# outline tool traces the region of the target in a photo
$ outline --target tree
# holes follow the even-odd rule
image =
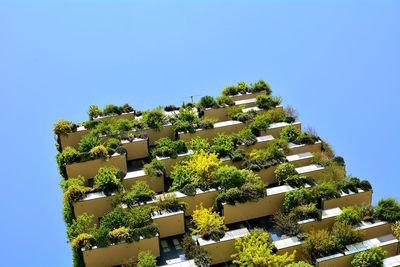
[[[349,224],[355,225],[356,224],[363,220],[363,211],[361,207],[357,206],[349,206],[351,207],[344,208],[339,216],[337,216],[336,220],[339,222],[346,222]]]
[[[391,222],[396,222],[394,221],[400,220],[400,205],[396,200],[395,198],[389,198],[385,199],[381,199],[378,203],[375,209],[376,210],[375,215],[378,219]]]
[[[294,253],[289,255],[286,253],[283,255],[277,255],[273,253],[276,249],[271,239],[270,235],[266,232],[260,229],[252,229],[250,233],[242,238],[237,240],[235,244],[235,249],[236,253],[231,256],[234,264],[238,264],[240,266],[266,266],[277,267],[286,266],[294,261]]]
[[[344,250],[345,246],[351,244],[356,243],[362,241],[362,236],[361,231],[356,229],[353,225],[348,222],[344,221],[336,221],[332,229],[332,235],[338,249],[340,250]]]
[[[279,165],[277,167],[274,173],[275,173],[276,180],[277,180],[279,184],[280,184],[284,183],[286,179],[290,176],[297,174],[297,170],[296,172],[295,167],[293,164],[289,163],[286,162]]]
[[[67,226],[67,234],[69,241],[71,241],[81,234],[91,232],[90,224],[92,223],[94,216],[92,215],[88,215],[86,212],[74,219],[71,224]]]
[[[357,253],[354,257],[351,263],[353,267],[378,267],[383,266],[383,260],[387,252],[385,251],[380,247],[373,247],[369,249],[368,250]]]
[[[157,267],[157,262],[155,257],[148,251],[141,251],[138,256],[138,262],[137,267]]]
[[[224,224],[224,217],[222,217],[217,213],[212,211],[212,208],[206,209],[201,203],[200,208],[193,211],[193,222],[196,228],[191,232],[194,234],[199,234],[201,237],[206,238],[210,237],[214,240],[218,240],[224,236],[224,230],[228,230]]]
[[[306,253],[310,256],[312,262],[314,262],[318,258],[324,257],[330,254],[336,250],[336,244],[328,231],[323,229],[316,232],[315,231],[311,231],[310,233],[303,244],[303,248]]]

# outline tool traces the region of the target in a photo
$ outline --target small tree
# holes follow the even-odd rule
[[[130,191],[125,194],[122,198],[122,202],[128,205],[128,207],[132,207],[133,205],[138,204],[152,200],[155,195],[155,191],[151,190],[147,183],[144,181],[138,181],[137,183],[132,186]]]
[[[306,253],[310,256],[312,262],[316,262],[315,261],[317,258],[324,257],[330,254],[336,250],[336,244],[332,238],[331,239],[330,233],[326,230],[320,230],[316,232],[315,231],[311,231],[310,233],[303,244],[303,248]]]
[[[397,202],[395,198],[389,198],[385,199],[381,199],[378,203],[375,209],[376,209],[375,215],[378,219],[391,222],[396,222],[394,221],[400,220],[400,204]]]
[[[242,186],[243,185],[245,181],[245,177],[243,173],[235,167],[233,166],[222,166],[216,171],[214,176],[216,181],[221,187],[223,190],[227,190],[231,188],[238,187]]]
[[[290,125],[283,128],[280,134],[280,138],[285,140],[289,142],[291,142],[295,141],[298,136],[300,135],[300,131],[292,125]]]
[[[217,213],[212,211],[212,208],[207,209],[201,204],[199,210],[196,206],[196,210],[193,211],[193,222],[196,228],[191,232],[194,234],[199,234],[201,237],[206,238],[210,237],[214,240],[218,240],[224,236],[224,230],[228,230],[224,224],[224,217],[222,217]]]
[[[289,255],[286,253],[283,255],[278,255],[274,254],[275,249],[276,249],[268,233],[262,230],[258,229],[250,230],[250,234],[249,234],[242,238],[237,240],[235,244],[235,249],[236,253],[231,256],[234,264],[238,264],[240,266],[271,266],[275,267],[286,266],[294,261],[294,253]]]
[[[157,267],[157,262],[155,256],[154,256],[148,251],[141,251],[138,255],[138,262],[137,267]]]
[[[297,170],[296,172],[295,167],[293,164],[289,163],[286,162],[279,165],[277,167],[274,173],[275,173],[275,177],[279,184],[283,184],[288,177],[293,175],[297,174]]]
[[[92,223],[94,216],[92,215],[88,215],[86,212],[74,219],[70,225],[67,225],[67,235],[70,242],[74,239],[79,235],[83,233],[86,233],[91,232],[92,227],[91,229],[90,224]]]
[[[118,170],[113,167],[103,167],[98,170],[98,172],[94,178],[94,186],[104,191],[105,194],[108,195],[115,191],[118,191],[120,188],[120,180],[115,176],[118,172]]]
[[[349,224],[355,225],[356,224],[363,220],[363,211],[361,207],[357,206],[349,206],[351,207],[344,208],[339,216],[337,216],[336,220],[339,222],[346,222]]]
[[[381,247],[373,247],[369,249],[356,254],[351,262],[352,266],[357,267],[378,267],[383,266],[383,262],[384,258],[387,253],[388,252],[384,251]]]
[[[360,230],[355,229],[355,227],[351,224],[345,221],[339,221],[334,224],[334,225],[332,229],[332,236],[336,244],[336,247],[340,250],[344,250],[345,246],[351,244],[359,242],[363,241],[362,240],[362,235]]]

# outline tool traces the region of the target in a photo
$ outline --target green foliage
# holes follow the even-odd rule
[[[121,141],[117,138],[110,138],[107,142],[107,147],[115,150],[116,149],[121,146]]]
[[[129,224],[128,226],[132,229],[138,228],[142,228],[151,224],[152,222],[150,211],[148,208],[134,207],[136,208],[129,209],[126,213],[126,217]]]
[[[289,142],[292,142],[296,140],[301,133],[299,130],[292,125],[290,125],[283,128],[280,134],[280,138],[285,140]]]
[[[284,204],[284,210],[287,214],[288,213],[298,206],[303,205],[309,204],[313,202],[315,198],[313,196],[309,190],[305,188],[301,188],[296,190],[290,191],[285,193]]]
[[[102,218],[100,222],[100,228],[103,228],[107,230],[107,233],[115,229],[122,227],[129,227],[129,221],[126,215],[123,210],[118,208],[111,211],[105,214]]]
[[[299,225],[298,223],[298,219],[292,214],[287,214],[287,215],[279,211],[280,212],[275,213],[273,219],[277,230],[282,233],[288,236],[295,236],[299,234],[301,230]]]
[[[86,191],[87,193],[87,188],[79,185],[70,185],[66,191],[65,191],[63,196],[64,202],[69,203],[73,203],[78,201],[85,197]]]
[[[182,188],[186,185],[192,184],[196,182],[193,171],[191,170],[187,164],[177,164],[173,166],[170,176],[171,177],[173,181],[170,191],[178,190]]]
[[[67,235],[70,242],[81,234],[84,233],[88,233],[92,231],[92,229],[90,226],[91,222],[92,223],[94,216],[92,215],[88,215],[86,212],[74,219],[71,224],[67,225]]]
[[[276,249],[271,239],[270,235],[262,230],[258,229],[253,229],[255,230],[251,230],[249,234],[240,239],[237,239],[235,243],[235,249],[236,253],[231,256],[234,264],[238,264],[240,266],[270,266],[277,267],[286,266],[294,261],[294,253],[289,255],[286,253],[282,255],[273,254]]]
[[[224,157],[230,154],[234,149],[234,144],[232,136],[223,134],[220,134],[212,140],[214,141],[212,146],[211,147],[211,151],[219,154],[220,157]]]
[[[89,152],[90,158],[94,160],[95,159],[104,158],[108,158],[108,152],[107,148],[102,145],[98,145],[100,146],[93,147]]]
[[[363,217],[363,211],[361,207],[357,206],[351,206],[343,209],[341,214],[336,217],[336,220],[339,222],[345,222],[349,224],[354,225],[362,221]]]
[[[224,224],[224,217],[222,217],[217,213],[212,211],[212,208],[204,208],[201,203],[200,208],[196,207],[196,211],[194,209],[192,217],[195,228],[191,230],[193,234],[199,234],[202,238],[206,238],[210,237],[214,240],[218,240],[224,236],[224,230],[228,230]]]
[[[127,113],[134,112],[134,110],[129,104],[125,103],[122,107],[122,111],[123,113]]]
[[[338,249],[342,251],[346,248],[344,247],[351,244],[357,243],[362,241],[362,236],[361,231],[356,229],[353,225],[345,221],[336,221],[332,229],[332,236],[336,244],[337,249]]]
[[[177,113],[177,118],[179,121],[183,121],[193,123],[197,121],[198,120],[198,116],[197,115],[192,109],[186,108],[181,108],[179,111],[178,115]]]
[[[65,202],[64,200],[62,212],[63,218],[66,224],[68,225],[72,224],[74,217],[73,209],[72,205],[68,202]]]
[[[200,152],[200,150],[203,150],[207,152],[210,152],[210,147],[211,147],[207,139],[206,138],[202,138],[198,136],[194,137],[196,138],[191,139],[191,141],[190,145],[191,149],[195,152]]]
[[[201,119],[197,122],[198,129],[199,128],[203,129],[207,130],[205,129],[210,129],[214,128],[214,124],[216,121],[215,119],[207,118],[203,118]]]
[[[129,228],[125,227],[122,226],[113,230],[108,233],[108,237],[112,243],[116,244],[122,242],[122,241],[129,242],[131,241],[130,230]]]
[[[159,130],[163,127],[165,118],[165,116],[160,107],[151,111],[147,111],[143,113],[143,120],[148,127],[154,129]]]
[[[345,162],[343,157],[339,156],[335,156],[332,160],[336,165],[341,166],[345,166]]]
[[[276,170],[274,171],[275,177],[278,182],[278,184],[283,184],[289,176],[296,175],[297,173],[296,169],[295,171],[295,167],[293,164],[285,162],[277,166]]]
[[[272,91],[269,84],[267,83],[263,80],[260,80],[256,82],[251,86],[251,90],[254,92],[266,91],[266,94],[269,95],[273,92]]]
[[[254,135],[256,136],[260,136],[261,132],[262,131],[266,131],[269,127],[270,123],[270,119],[267,115],[266,113],[259,113],[249,125],[249,128]]]
[[[256,97],[256,106],[261,109],[265,109],[267,110],[272,108],[280,104],[280,100],[279,98],[275,98],[268,95],[261,95]]]
[[[211,258],[208,255],[205,250],[200,250],[200,253],[197,254],[194,259],[195,265],[195,266],[200,267],[207,267],[211,266],[212,260],[211,262]]]
[[[217,108],[218,106],[217,102],[215,100],[212,96],[205,96],[201,98],[198,104],[199,107],[206,108]]]
[[[225,87],[222,91],[222,95],[225,96],[233,96],[238,94],[238,89],[233,85]]]
[[[166,194],[164,193],[162,197],[158,197],[157,201],[155,205],[156,206],[156,210],[159,211],[165,210],[169,212],[175,212],[180,210],[185,211],[188,205],[186,202],[181,201],[177,198],[175,194]]]
[[[222,190],[225,190],[236,187],[240,187],[244,184],[245,180],[244,174],[234,166],[222,166],[215,172],[214,177],[216,183],[220,185]]]
[[[294,263],[284,266],[287,267],[313,267],[313,266],[305,262],[301,261],[299,262]]]
[[[186,143],[182,140],[178,140],[174,141],[166,137],[164,137],[156,141],[156,146],[152,152],[153,157],[157,156],[162,157],[167,157],[176,158],[178,154],[182,153],[186,153],[187,151]]]
[[[84,186],[85,182],[84,182],[85,180],[83,176],[79,176],[75,178],[70,178],[67,180],[61,180],[60,185],[64,193],[69,187],[69,186],[73,185]]]
[[[317,208],[315,203],[309,203],[311,204],[307,204],[298,206],[291,211],[292,214],[299,220],[303,220],[313,218],[311,219],[321,220],[321,211]]]
[[[315,182],[313,178],[309,176],[299,175],[295,174],[297,175],[292,175],[287,177],[285,180],[285,184],[289,185],[292,187],[301,187],[305,185],[306,184],[311,185],[315,185]]]
[[[253,134],[249,128],[245,128],[236,134],[233,135],[233,139],[236,144],[242,144],[246,146],[254,145],[257,141],[257,139],[255,135]]]
[[[100,108],[96,105],[91,105],[89,108],[88,113],[90,121],[91,120],[102,115],[102,112]]]
[[[384,251],[381,247],[373,247],[369,249],[368,250],[357,253],[354,257],[351,263],[353,267],[379,267],[384,266],[384,258],[388,252]]]
[[[66,147],[62,152],[58,154],[56,158],[60,174],[65,178],[67,177],[65,167],[67,164],[71,164],[80,160],[80,153],[75,149],[71,147]]]
[[[186,195],[189,196],[195,196],[197,192],[196,189],[196,185],[192,184],[187,184],[181,188],[180,191],[181,192]]]
[[[305,132],[302,132],[294,141],[294,143],[298,144],[302,144],[309,145],[313,144],[319,140],[319,138],[313,135],[309,134]]]
[[[98,170],[98,172],[94,178],[94,187],[104,191],[105,195],[109,195],[113,192],[119,191],[121,185],[120,180],[115,176],[118,172],[117,168],[111,167],[103,167]]]
[[[181,121],[179,120],[175,122],[173,126],[175,133],[177,134],[181,132],[188,133],[186,132],[193,133],[195,132],[195,127],[191,122],[185,121]]]
[[[303,248],[305,252],[309,255],[310,255],[312,261],[314,262],[318,258],[324,257],[329,255],[336,251],[336,245],[335,241],[331,238],[330,234],[327,230],[323,229],[316,232],[315,231],[311,231],[310,233],[303,244]]]
[[[235,105],[230,107],[229,107],[227,111],[228,118],[231,120],[236,120],[238,115],[242,113],[242,109],[246,107],[243,105]]]
[[[154,256],[148,251],[141,251],[138,255],[138,260],[137,267],[157,267],[157,262],[155,256]]]
[[[334,182],[323,182],[318,184],[311,189],[314,199],[324,199],[326,200],[340,197],[340,194],[336,183]]]
[[[205,184],[210,184],[215,171],[220,167],[222,163],[222,159],[218,159],[218,155],[215,153],[208,153],[201,150],[200,152],[194,153],[186,163],[190,171],[193,173],[195,181]]]
[[[239,82],[238,82],[236,87],[238,92],[244,94],[249,91],[250,91],[250,89],[249,85],[244,82],[245,81],[241,81]]]
[[[400,205],[396,200],[395,198],[389,198],[385,199],[380,199],[375,209],[375,215],[378,219],[390,222],[394,222],[400,220]]]
[[[227,96],[221,95],[223,96],[219,96],[216,100],[217,104],[220,106],[226,105],[231,106],[233,106],[235,104],[233,100],[228,96]]]
[[[130,191],[125,193],[123,197],[122,198],[122,202],[126,204],[127,204],[128,207],[132,207],[136,204],[140,205],[140,204],[144,202],[145,203],[149,201],[153,200],[154,196],[156,195],[154,191],[150,189],[150,188],[146,182],[142,181],[138,181],[137,183],[132,186]]]
[[[112,104],[110,104],[106,105],[103,109],[103,115],[121,115],[123,111],[122,109],[123,108]]]
[[[74,239],[72,240],[71,244],[71,248],[74,249],[78,249],[83,248],[86,250],[87,250],[91,249],[94,244],[95,240],[93,235],[85,233],[83,233],[79,235]]]
[[[200,250],[200,247],[197,246],[191,235],[187,234],[185,234],[182,241],[182,246],[185,256],[186,259],[188,260],[192,259],[197,255],[199,250]]]
[[[276,165],[280,163],[285,160],[285,149],[281,149],[280,143],[275,142],[271,142],[266,149],[260,150],[253,150],[250,154],[250,159],[245,161],[242,165],[242,167],[250,170],[257,171],[261,170],[261,169]]]
[[[399,240],[400,240],[400,221],[395,221],[397,222],[393,223],[392,228],[393,235]]]
[[[232,162],[237,162],[242,161],[245,157],[246,155],[244,150],[242,149],[236,149],[230,153],[229,156],[231,158]]]
[[[74,127],[72,123],[68,121],[61,119],[54,124],[53,129],[54,134],[59,135],[64,135],[73,131]]]
[[[152,176],[157,176],[159,177],[164,176],[165,172],[166,172],[164,164],[159,160],[155,159],[154,159],[150,162],[152,163],[146,164],[144,166],[144,170],[147,175]]]

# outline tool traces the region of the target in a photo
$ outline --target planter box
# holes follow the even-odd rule
[[[319,231],[317,230],[325,229],[330,230],[335,222],[337,216],[341,214],[341,212],[342,212],[340,208],[332,208],[334,209],[324,210],[322,212],[322,217],[320,221],[319,221],[315,219],[309,219],[301,221],[298,222],[301,228],[302,232]]]
[[[169,139],[174,140],[175,138],[175,134],[173,129],[172,124],[166,124],[168,125],[164,125],[159,131],[155,129],[148,128],[148,129],[139,130],[138,132],[141,133],[146,133],[148,137],[149,143],[150,146],[154,146],[156,141],[161,138],[166,137],[171,138]]]
[[[322,208],[325,209],[331,209],[337,207],[342,208],[355,205],[360,206],[364,203],[365,204],[371,204],[372,195],[372,191],[364,191],[360,189],[358,193],[350,192],[352,193],[347,194],[343,192],[342,193],[340,198],[326,200],[322,200]]]
[[[94,215],[94,219],[91,225],[95,224],[99,225],[99,219],[106,213],[114,209],[112,203],[115,196],[114,194],[107,196],[102,192],[91,193],[87,194],[85,198],[77,202],[73,203],[75,218],[85,213],[89,215]]]
[[[377,220],[373,222],[367,222],[363,221],[359,223],[357,228],[363,232],[363,239],[366,240],[376,238],[380,236],[388,235],[392,233],[392,224],[384,221]]]
[[[126,119],[131,120],[135,119],[135,114],[134,112],[131,112],[127,113],[123,113],[120,115],[114,115],[100,116],[93,119],[95,121],[102,121],[106,120],[111,121],[122,119]]]
[[[214,206],[216,197],[217,197],[218,192],[214,189],[212,189],[208,191],[203,191],[197,188],[197,192],[195,196],[188,196],[180,192],[175,192],[176,196],[188,204],[188,206],[185,212],[186,217],[187,216],[191,216],[196,208],[196,206],[199,207],[201,203],[205,208],[209,208]]]
[[[385,260],[384,258],[384,265],[382,266],[387,267],[395,267],[400,266],[400,255],[396,255],[396,256],[386,258]]]
[[[196,267],[194,260],[192,259],[193,260],[189,260],[181,261],[176,263],[166,264],[168,265],[163,265],[160,267]]]
[[[278,211],[282,211],[285,193],[295,189],[287,185],[280,186],[266,189],[268,195],[255,201],[251,201],[244,203],[236,203],[235,205],[231,205],[224,203],[222,212],[225,219],[225,224],[229,224],[244,221],[267,216],[275,214]]]
[[[321,166],[317,164],[313,164],[309,165],[301,167],[297,167],[296,170],[299,173],[297,174],[309,176],[313,178],[314,178],[317,182],[321,174],[324,170],[324,167]]]
[[[145,158],[149,156],[148,145],[148,141],[147,139],[135,138],[131,143],[127,140],[123,140],[121,141],[122,145],[127,151],[127,160],[133,160]]]
[[[234,101],[236,101],[241,100],[254,98],[254,99],[258,96],[262,95],[266,95],[266,91],[260,91],[262,92],[248,93],[244,94],[240,94],[233,96],[228,96]]]
[[[287,161],[292,164],[296,167],[299,167],[311,164],[313,159],[313,156],[311,152],[306,152],[302,153],[293,155],[286,156]]]
[[[271,135],[267,135],[263,136],[257,137],[257,142],[253,145],[248,146],[244,145],[239,145],[238,148],[241,149],[242,149],[247,153],[251,152],[254,149],[264,149],[268,147],[269,143],[269,142],[274,140],[274,137]]]
[[[65,134],[59,135],[60,142],[61,148],[62,150],[69,146],[74,148],[77,149],[79,148],[79,143],[82,138],[89,132],[85,127],[81,126],[79,127],[78,127],[76,132],[73,132]]]
[[[155,176],[155,177],[147,175],[144,170],[140,170],[136,171],[128,172],[124,178],[122,182],[123,186],[126,190],[130,190],[132,186],[138,182],[139,181],[145,181],[153,191],[160,193],[160,192],[164,192],[164,177],[160,176]]]
[[[200,237],[197,241],[200,247],[204,249],[210,257],[213,265],[216,264],[227,262],[231,261],[231,255],[235,253],[235,245],[236,239],[241,238],[249,234],[248,228],[243,228],[239,229],[225,232],[225,236],[218,241],[209,240],[205,240]]]
[[[85,177],[85,182],[87,185],[87,180],[94,177],[97,173],[100,168],[108,166],[109,167],[114,167],[127,173],[127,167],[126,156],[116,153],[108,159],[103,159],[103,158],[81,162],[74,163],[66,165],[67,178],[74,178],[80,175]]]
[[[268,110],[266,109],[262,109],[258,107],[254,106],[250,107],[247,107],[243,109],[242,108],[242,112],[246,113],[251,111],[255,111],[257,113],[267,112],[269,109]],[[279,105],[270,109],[275,109],[283,110],[283,106]]]
[[[252,98],[251,98],[240,100],[238,100],[234,101],[236,106],[244,105],[246,108],[251,107],[257,106],[256,105],[256,97]]]
[[[293,143],[289,143],[289,148],[290,150],[288,155],[298,154],[308,152],[314,153],[319,152],[321,152],[322,148],[322,143],[321,141],[317,141],[315,144],[309,145],[302,144],[298,145]]]
[[[164,165],[166,170],[166,174],[169,178],[170,174],[170,173],[174,165],[175,165],[182,161],[188,156],[193,154],[193,151],[189,149],[187,153],[179,154],[178,154],[177,158],[165,157],[159,157],[157,156],[156,158],[161,161]]]
[[[178,235],[185,234],[184,213],[183,211],[171,212],[167,212],[165,211],[160,214],[158,213],[152,215],[153,222],[157,225],[160,234],[160,238],[168,237]]]
[[[121,243],[102,248],[95,248],[95,247],[90,250],[84,250],[83,253],[84,262],[86,267],[103,267],[118,266],[124,263],[129,260],[137,260],[137,257],[140,251],[150,251],[154,256],[158,257],[160,256],[159,241],[159,237],[157,236],[152,238],[142,239],[142,237],[139,241],[135,241],[131,243]]]
[[[204,109],[204,113],[203,117],[206,118],[215,119],[218,121],[225,121],[229,120],[228,116],[228,112],[229,106],[225,106],[225,107],[214,108],[210,108]]]
[[[290,124],[291,123],[282,122],[274,123],[270,124],[269,129],[266,131],[261,131],[261,136],[266,135],[271,135],[276,138],[278,138],[280,137],[280,133],[284,127],[291,125],[292,125],[297,129],[300,131],[301,131],[301,122],[297,121]]]
[[[377,246],[388,252],[386,256],[389,257],[393,256],[397,254],[398,245],[398,241],[392,234],[371,239],[355,244],[347,246],[344,253],[336,253],[338,254],[328,256],[323,258],[317,259],[316,266],[319,267],[334,267],[338,266],[343,267],[352,267],[351,262],[354,257],[356,253],[366,250],[374,246]]]
[[[286,253],[291,254],[296,251],[295,256],[295,261],[298,261],[307,259],[308,257],[304,252],[302,248],[302,246],[303,242],[299,241],[297,237],[289,237],[287,238],[282,239],[275,241],[274,242],[274,243],[277,249],[277,253],[275,253],[279,255],[283,255]]]
[[[214,124],[214,128],[205,130],[203,129],[197,129],[196,132],[192,133],[179,133],[179,139],[180,139],[186,142],[190,142],[191,140],[197,136],[208,139],[211,145],[213,142],[213,138],[217,136],[218,136],[218,134],[224,133],[228,135],[239,132],[241,130],[247,125],[239,121],[224,121],[222,122],[218,122]]]

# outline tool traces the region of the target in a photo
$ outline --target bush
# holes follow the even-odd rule
[[[339,222],[345,222],[352,225],[356,225],[358,223],[362,221],[363,217],[363,212],[361,207],[357,206],[351,206],[349,207],[343,208],[342,213],[336,217],[336,220]]]
[[[266,91],[266,94],[269,95],[273,92],[272,91],[269,84],[267,83],[263,80],[260,80],[251,85],[251,91],[254,92]]]
[[[89,216],[86,212],[74,219],[71,224],[67,225],[67,235],[70,242],[80,235],[80,234],[87,233],[92,231],[92,229],[90,226],[91,222],[92,223],[94,216],[92,215]]]
[[[192,184],[195,182],[194,175],[193,171],[189,168],[187,164],[177,164],[173,166],[170,176],[171,177],[173,181],[170,191],[178,190],[182,188],[187,185]]]
[[[249,234],[240,239],[238,238],[235,243],[235,249],[236,253],[232,255],[233,263],[242,266],[285,266],[293,262],[295,253],[290,254],[286,253],[282,255],[273,254],[276,249],[271,239],[270,235],[262,230],[258,229],[252,229]]]
[[[345,166],[345,162],[343,157],[339,156],[335,156],[332,160],[337,166]]]
[[[362,241],[362,235],[360,230],[355,229],[354,225],[351,224],[345,221],[336,221],[332,229],[332,236],[336,244],[337,249],[344,251],[345,247],[346,246],[352,244],[357,243]]]
[[[94,178],[94,187],[104,191],[105,195],[109,195],[113,192],[119,191],[121,184],[120,186],[120,181],[116,176],[116,175],[118,171],[116,168],[112,167],[103,167],[98,170],[98,172]]]
[[[218,159],[218,155],[215,153],[208,153],[201,150],[201,151],[192,155],[187,163],[188,168],[193,174],[195,179],[200,182],[205,183],[210,183],[215,171],[220,167],[222,163],[222,159]]]
[[[197,254],[194,259],[195,265],[195,266],[200,267],[207,267],[211,266],[211,258],[210,258],[205,250],[200,250],[200,253]]]
[[[318,184],[311,189],[313,197],[318,200],[324,199],[326,200],[340,197],[340,193],[339,193],[337,185],[333,182],[323,182]]]
[[[150,189],[150,188],[146,182],[142,181],[138,181],[137,183],[132,186],[130,191],[125,193],[125,194],[122,198],[122,202],[126,204],[128,207],[132,207],[136,204],[140,205],[140,204],[144,202],[145,203],[149,201],[153,200],[154,196],[156,195],[154,191]]]
[[[222,95],[225,96],[233,96],[238,94],[238,89],[234,86],[233,85],[225,87],[222,91]]]
[[[122,242],[122,241],[129,242],[131,241],[130,233],[130,229],[125,227],[121,227],[113,230],[108,233],[108,236],[111,242],[115,244]]]
[[[392,226],[392,231],[395,237],[399,240],[400,240],[400,221],[395,222]]]
[[[54,124],[53,129],[54,134],[59,135],[64,135],[73,131],[73,127],[74,128],[72,123],[68,121],[61,119]]]
[[[373,221],[374,219],[375,210],[373,206],[370,204],[365,204],[363,203],[362,205],[363,221]]]
[[[268,95],[261,95],[256,97],[256,106],[261,109],[265,109],[267,110],[273,108],[278,105],[279,105],[280,102],[281,101],[276,98],[274,98]]]
[[[205,96],[201,98],[198,104],[199,107],[206,108],[217,108],[218,106],[217,102],[215,100],[212,96]]]
[[[108,139],[107,143],[107,147],[115,150],[117,148],[121,146],[121,141],[119,139],[115,138],[112,138]]]
[[[298,223],[298,219],[292,214],[285,215],[285,214],[279,211],[274,215],[273,220],[275,224],[276,228],[279,232],[288,236],[295,236],[299,234],[301,230],[299,225]]]
[[[83,176],[79,176],[75,178],[70,178],[67,180],[63,180],[60,182],[60,186],[64,192],[72,185],[84,186],[85,182],[85,178]]]
[[[164,124],[165,116],[160,107],[151,111],[147,111],[143,113],[143,120],[149,128],[155,129],[160,131]]]
[[[148,208],[136,207],[135,208],[127,210],[125,215],[128,223],[128,225],[131,229],[142,228],[151,225],[152,222],[150,210]]]
[[[179,108],[172,104],[173,105],[168,105],[164,107],[164,111],[169,112],[179,110]]]
[[[229,154],[229,155],[232,161],[233,162],[237,162],[242,161],[245,157],[245,151],[242,149],[237,149],[233,151]]]
[[[91,105],[89,108],[88,113],[90,121],[91,120],[93,120],[93,119],[102,115],[102,112],[100,108],[96,105]]]
[[[150,162],[152,163],[146,164],[144,166],[144,170],[147,175],[155,177],[153,176],[155,176],[159,177],[164,176],[165,172],[166,172],[164,164],[160,161],[156,159],[154,159]]]
[[[153,157],[157,156],[162,157],[167,157],[176,158],[178,154],[182,153],[186,153],[187,151],[186,143],[184,141],[180,140],[173,141],[166,137],[164,137],[156,141],[156,146],[154,150],[152,152]]]
[[[232,106],[236,103],[228,96],[221,96],[217,98],[216,101],[219,106],[227,105],[230,106]]]
[[[92,234],[82,233],[73,240],[72,240],[71,244],[71,248],[74,249],[79,249],[83,248],[86,250],[87,250],[91,249],[94,244],[95,240]]]
[[[196,186],[193,184],[187,184],[181,188],[180,191],[181,192],[186,195],[189,196],[195,196],[197,191],[196,190]]]
[[[129,104],[125,103],[122,107],[122,111],[123,113],[127,113],[134,112],[134,110]]]
[[[164,193],[162,197],[158,197],[157,201],[156,206],[157,211],[160,211],[165,210],[169,212],[175,212],[180,210],[185,211],[188,205],[186,202],[181,201],[177,198],[175,194],[166,194]]]
[[[298,188],[303,186],[306,184],[311,185],[315,185],[315,182],[313,178],[308,176],[300,175],[296,175],[298,174],[294,175],[293,175],[286,178],[285,183],[286,184],[291,186],[292,187]]]
[[[193,215],[192,216],[195,227],[192,231],[193,234],[199,234],[202,238],[206,238],[210,237],[214,240],[218,241],[222,237],[224,236],[224,230],[228,230],[224,224],[224,217],[222,217],[217,213],[212,211],[212,208],[204,208],[201,203],[200,207],[193,211]]]
[[[190,146],[193,151],[198,152],[201,150],[208,152],[210,151],[210,145],[207,139],[206,138],[202,138],[198,136],[194,137],[196,138],[191,139],[191,141]]]
[[[195,128],[193,124],[191,122],[185,121],[179,121],[179,120],[175,122],[173,126],[176,135],[177,134],[181,132],[188,133],[186,132],[193,133],[195,132]]]
[[[84,198],[87,191],[87,188],[82,186],[76,185],[71,185],[64,193],[63,197],[65,202],[69,203],[73,203],[78,201]]]
[[[122,227],[129,227],[129,221],[126,215],[122,209],[118,208],[111,211],[105,214],[102,218],[100,222],[100,228],[101,228],[105,229],[107,233],[115,229]]]
[[[299,206],[298,206],[291,211],[292,214],[299,220],[311,219],[321,220],[321,211],[317,208],[315,203],[309,203],[311,204],[307,204]]]
[[[196,244],[191,235],[187,234],[185,234],[183,238],[182,245],[183,250],[185,255],[185,259],[189,260],[194,258],[198,253],[198,249],[199,251],[200,249]]]
[[[216,170],[216,171],[214,175],[214,179],[216,183],[220,185],[222,190],[225,190],[236,187],[240,187],[244,184],[245,180],[245,178],[242,172],[235,167],[231,166],[223,166]]]
[[[385,199],[380,199],[375,209],[375,215],[378,219],[390,222],[394,222],[400,220],[400,205],[396,200],[395,198],[389,198]]]
[[[381,247],[373,247],[365,251],[360,252],[356,254],[355,255],[351,263],[353,267],[377,267],[384,266],[384,258],[388,252],[384,251]]]
[[[155,256],[154,256],[148,251],[141,251],[138,255],[138,260],[137,267],[157,267],[157,262]]]
[[[296,190],[290,191],[285,193],[284,204],[284,210],[287,214],[288,213],[298,206],[313,203],[314,199],[309,189],[303,188],[301,188]]]
[[[226,203],[230,205],[234,205],[236,202],[243,203],[247,201],[243,198],[242,192],[239,188],[235,187],[229,189],[224,192],[220,192],[216,199],[216,203],[218,208],[221,209],[222,207],[222,203],[226,202]]]
[[[314,262],[318,258],[324,257],[329,255],[335,252],[336,250],[336,245],[335,241],[331,238],[330,233],[326,230],[320,230],[316,232],[315,231],[311,231],[310,233],[303,244],[303,248],[306,253],[306,254],[310,255],[311,260]]]
[[[198,124],[198,128],[204,129],[207,130],[205,129],[210,129],[214,128],[215,119],[214,121],[214,119],[206,118],[202,118],[202,119],[198,121],[197,126]]]
[[[257,140],[256,136],[252,133],[250,129],[246,128],[234,135],[233,136],[234,143],[238,144],[242,144],[246,146],[254,145],[257,141]]]
[[[292,142],[296,140],[301,133],[299,130],[292,125],[290,125],[283,128],[280,134],[280,138],[285,140],[289,142]]]
[[[71,147],[66,147],[62,152],[57,155],[56,159],[57,161],[60,174],[62,176],[65,178],[67,177],[66,171],[65,169],[65,165],[70,164],[71,164],[80,160],[80,153],[75,149]]]
[[[92,160],[102,158],[108,158],[108,150],[102,145],[98,145],[100,146],[93,147],[89,152],[90,157]]]
[[[250,122],[249,128],[254,135],[256,136],[260,136],[261,132],[261,131],[265,131],[269,128],[270,120],[266,113],[261,113],[257,115],[251,123]]]
[[[313,266],[305,262],[301,261],[299,262],[294,263],[287,265],[285,266],[287,267],[313,267]]]
[[[121,115],[123,110],[121,109],[123,108],[112,104],[108,104],[110,105],[106,105],[103,109],[103,115]]]
[[[230,107],[229,107],[227,111],[228,118],[231,120],[236,120],[238,115],[242,113],[242,109],[246,107],[243,105],[235,105]]]
[[[283,163],[279,165],[278,165],[275,171],[274,170],[275,177],[278,182],[278,184],[283,184],[289,176],[296,175],[297,173],[297,172],[294,165],[290,163]]]
[[[241,82],[238,82],[236,87],[239,93],[245,94],[246,92],[250,91],[250,89],[249,85],[248,85],[243,81],[239,81]]]
[[[176,115],[178,120],[180,121],[184,121],[192,123],[196,122],[198,120],[198,116],[197,115],[192,109],[186,108],[182,108],[178,111],[180,112]]]

